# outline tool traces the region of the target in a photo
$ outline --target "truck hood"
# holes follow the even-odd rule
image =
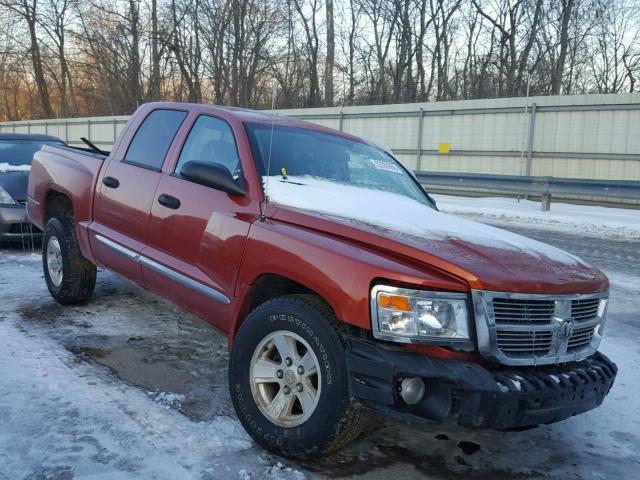
[[[608,288],[608,280],[603,273],[575,256],[549,245],[507,231],[440,212],[425,204],[397,194],[334,184],[331,190],[322,189],[322,198],[318,198],[315,182],[304,178],[298,184],[270,186],[270,201],[278,203],[269,205],[268,215],[272,218],[315,230],[359,244],[366,248],[384,251],[395,256],[399,255],[460,277],[473,289],[525,293],[568,294],[601,292]]]

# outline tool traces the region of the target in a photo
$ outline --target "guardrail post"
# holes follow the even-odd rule
[[[533,151],[536,117],[536,103],[534,102],[531,106],[530,112],[529,125],[528,139],[527,152],[527,159],[525,175],[527,176],[531,176],[532,167]]]
[[[115,144],[117,137],[117,119],[114,118],[113,121],[113,144]]]
[[[540,180],[541,202],[541,211],[546,212],[550,210],[551,202],[551,194],[550,187],[551,177],[545,177]]]
[[[417,139],[416,158],[416,168],[419,172],[421,169],[421,163],[422,145],[423,127],[424,113],[424,109],[420,107],[419,114],[418,129],[417,133],[418,137]]]
[[[65,143],[69,144],[68,143],[69,139],[69,131],[68,126],[69,128],[69,124],[68,120],[65,120]]]
[[[343,115],[344,117],[343,111],[340,111],[339,114],[339,130],[342,131],[343,131]]]

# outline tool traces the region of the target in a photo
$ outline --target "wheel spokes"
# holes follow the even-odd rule
[[[279,379],[277,373],[280,367],[279,363],[265,358],[261,358],[256,361],[252,369],[252,378],[254,382],[261,383],[279,383]]]
[[[298,363],[304,368],[304,375],[308,377],[317,373],[317,368],[316,361],[313,355],[310,350],[307,350]]]
[[[285,420],[292,415],[292,410],[295,400],[295,396],[290,394],[285,394],[282,388],[275,396],[270,404],[266,406],[266,409],[273,419]]]
[[[276,425],[284,427],[294,427],[303,423],[311,417],[317,407],[321,385],[319,362],[309,343],[298,334],[284,329],[272,333],[256,346],[250,365],[249,374],[252,393],[257,405],[268,420]]]
[[[47,268],[50,279],[55,286],[59,286],[62,282],[63,268],[61,248],[58,239],[53,236],[48,239],[46,250],[46,258]]]
[[[313,386],[307,381],[303,386],[302,390],[295,393],[298,399],[302,408],[303,414],[306,414],[313,411],[316,405],[317,392]]]
[[[297,359],[299,356],[297,352],[296,341],[293,337],[285,334],[281,334],[273,337],[272,341],[276,348],[283,362],[286,358],[290,358],[293,360]]]

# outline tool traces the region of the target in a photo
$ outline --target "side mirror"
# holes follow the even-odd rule
[[[197,161],[188,161],[182,167],[179,174],[184,178],[199,184],[223,191],[232,195],[246,195],[245,189],[236,182],[227,168],[220,164],[214,163],[209,163]]]

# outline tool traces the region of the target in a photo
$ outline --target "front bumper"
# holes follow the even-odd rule
[[[347,365],[349,372],[351,393],[367,408],[399,420],[434,424],[451,423],[470,428],[481,428],[501,430],[516,430],[559,421],[594,408],[601,404],[613,384],[617,371],[616,365],[600,352],[585,360],[557,366],[508,368],[491,371],[477,364],[452,360],[436,359],[402,350],[386,348],[379,344],[354,338],[347,353]],[[405,377],[420,377],[426,386],[424,399],[415,405],[407,405],[399,395],[399,381]]]
[[[0,206],[0,242],[13,242],[40,241],[42,237],[42,232],[29,221],[25,205],[19,204],[17,205],[6,205]]]

